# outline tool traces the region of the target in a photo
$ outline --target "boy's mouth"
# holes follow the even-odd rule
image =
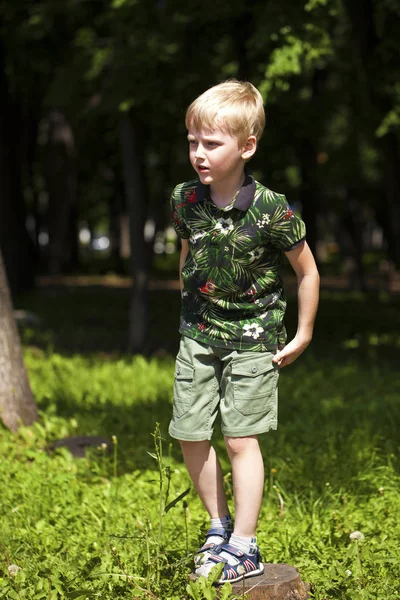
[[[209,169],[207,167],[201,166],[197,166],[197,170],[201,173],[207,172]]]

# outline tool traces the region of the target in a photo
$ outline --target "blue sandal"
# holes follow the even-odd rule
[[[214,566],[222,562],[225,563],[218,583],[223,583],[227,581],[233,583],[241,580],[245,578],[260,575],[264,572],[264,568],[261,557],[260,551],[257,546],[253,552],[246,554],[237,548],[228,543],[215,547],[208,559],[199,569],[196,569],[196,574],[200,576],[203,575],[207,576],[210,570],[210,565]],[[229,564],[227,554],[235,558],[235,564]]]
[[[206,533],[206,540],[204,544],[198,551],[194,557],[195,568],[199,567],[207,561],[209,560],[213,553],[215,548],[219,546],[218,544],[211,542],[207,542],[207,538],[214,536],[218,536],[222,537],[224,541],[221,543],[228,543],[231,533],[231,531],[221,528],[210,528]]]

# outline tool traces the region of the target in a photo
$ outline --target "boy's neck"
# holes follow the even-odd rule
[[[244,183],[245,179],[244,169],[239,175],[230,181],[223,181],[220,185],[216,184],[210,184],[210,195],[212,200],[215,205],[222,208],[228,206],[232,201],[235,196],[240,190]]]

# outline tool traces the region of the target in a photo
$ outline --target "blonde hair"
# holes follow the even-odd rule
[[[230,135],[237,138],[242,144],[253,134],[258,142],[262,135],[265,124],[265,116],[262,97],[258,90],[249,82],[232,79],[211,87],[193,101],[187,110],[185,121],[187,129],[194,127],[197,131],[204,128],[211,131],[217,128],[224,130]]]

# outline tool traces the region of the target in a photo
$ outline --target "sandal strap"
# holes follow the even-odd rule
[[[197,554],[201,554],[207,551],[212,549],[213,550],[216,546],[216,544],[211,542],[212,543],[205,543],[197,552]]]
[[[212,536],[217,536],[222,537],[225,541],[228,539],[227,530],[226,530],[222,528],[211,528],[205,533],[206,540],[203,546],[199,549],[197,553],[199,554],[211,549],[214,550],[217,545],[215,542],[207,542],[207,539]]]
[[[232,545],[228,543],[227,544],[223,544],[218,546],[218,547],[215,551],[216,555],[223,551],[228,553],[238,558],[243,558],[244,554],[241,550]]]
[[[225,540],[227,537],[227,530],[223,528],[210,528],[206,533],[205,535],[206,537],[207,538],[211,536],[219,536],[224,538]]]
[[[213,555],[208,558],[208,561],[212,562],[216,564],[223,562],[228,565],[228,561],[227,558],[220,556],[221,551],[226,552],[234,556],[240,560],[245,554],[237,548],[227,543],[228,544],[222,544],[215,547],[213,551]]]
[[[207,560],[207,562],[211,562],[217,564],[221,563],[222,562],[227,564],[227,559],[224,558],[220,556],[215,552],[219,547],[215,547],[217,548],[214,548],[214,552]]]

